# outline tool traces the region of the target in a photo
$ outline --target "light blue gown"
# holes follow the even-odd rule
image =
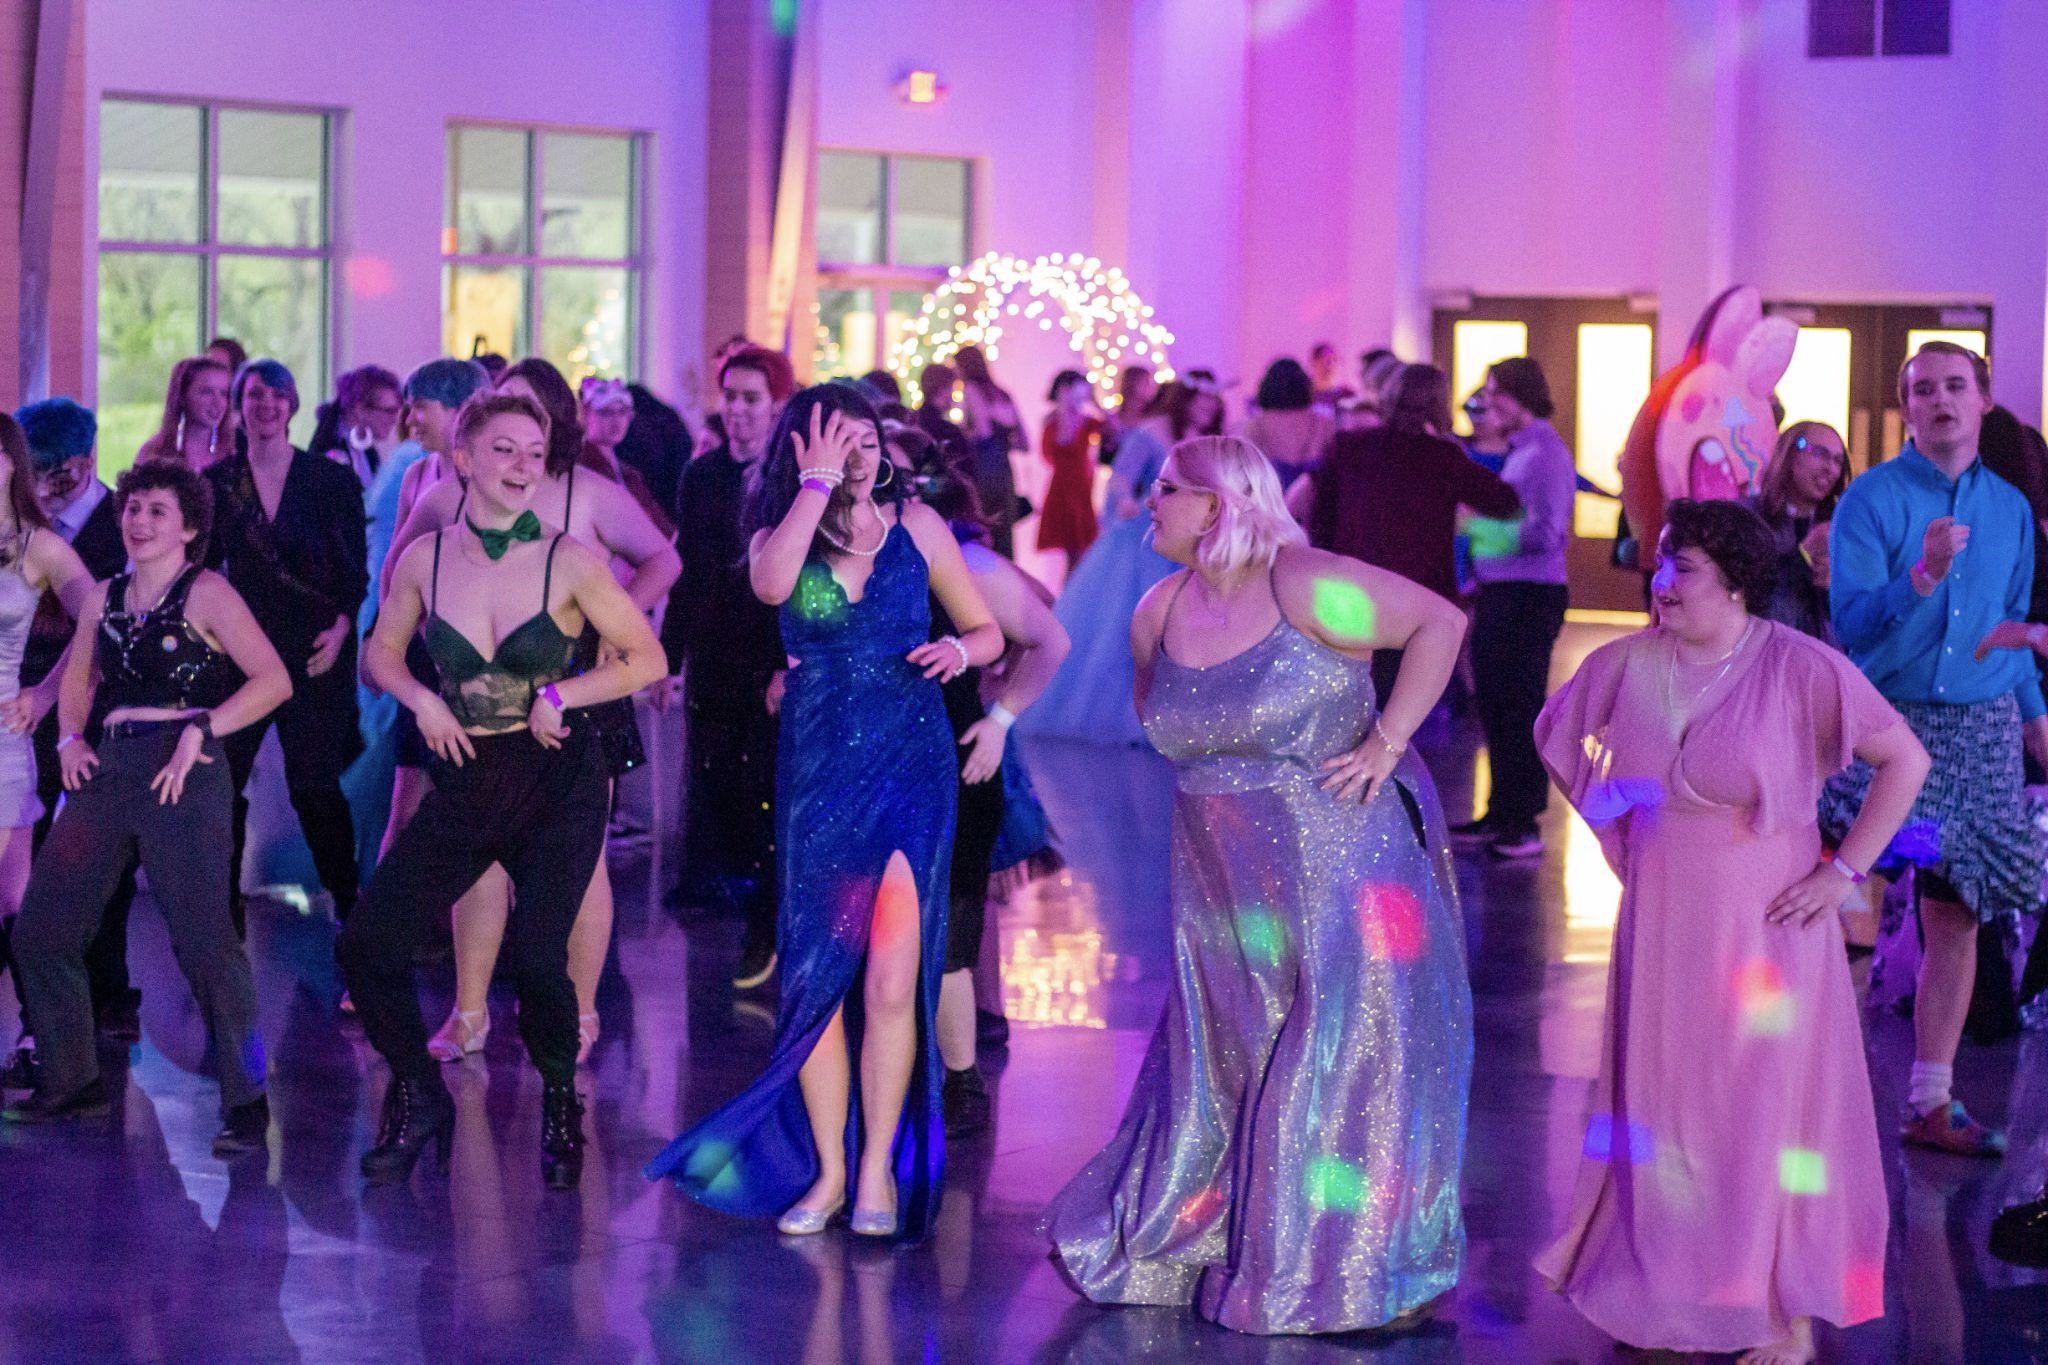
[[[1128,639],[1132,618],[1144,593],[1171,573],[1174,566],[1150,548],[1150,514],[1142,509],[1128,519],[1112,521],[1113,509],[1105,509],[1104,529],[1071,575],[1054,611],[1072,640],[1070,653],[1044,695],[1018,720],[1018,729],[1027,736],[1084,740],[1098,743],[1138,745],[1147,742],[1132,703],[1135,666]],[[1124,433],[1113,467],[1116,474],[1143,499],[1167,458],[1166,446],[1148,429],[1140,426]]]

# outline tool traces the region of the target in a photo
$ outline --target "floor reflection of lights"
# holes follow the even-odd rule
[[[1105,951],[1094,886],[1068,870],[1025,884],[1003,916],[1001,972],[1005,1013],[1014,1023],[1106,1028],[1107,987],[1124,963],[1120,955]]]
[[[1538,1033],[1542,1069],[1548,1076],[1590,1079],[1598,1073],[1609,964],[1620,899],[1620,884],[1607,864],[1592,831],[1576,813],[1568,813],[1563,822],[1563,939],[1547,975]]]
[[[1596,837],[1582,818],[1573,812],[1566,820],[1563,862],[1565,933],[1562,963],[1603,965],[1609,962],[1620,897],[1621,886],[1605,859]]]

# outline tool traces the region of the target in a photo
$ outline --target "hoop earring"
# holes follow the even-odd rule
[[[886,477],[877,477],[871,485],[870,496],[894,485],[896,475],[894,462],[884,457],[880,462],[878,474],[886,474]]]

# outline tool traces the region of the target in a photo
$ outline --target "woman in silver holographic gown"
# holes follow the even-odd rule
[[[1462,930],[1442,813],[1427,771],[1405,746],[1449,679],[1464,625],[1455,607],[1403,579],[1302,545],[1264,456],[1237,438],[1201,437],[1177,445],[1149,498],[1158,552],[1188,566],[1148,594],[1133,624],[1140,713],[1152,743],[1176,765],[1172,879],[1175,961],[1169,998],[1117,1135],[1053,1201],[1046,1222],[1058,1262],[1085,1296],[1102,1303],[1190,1306],[1225,1327],[1253,1333],[1324,1333],[1376,1327],[1416,1314],[1456,1283],[1465,1246],[1458,1191],[1473,1043]],[[1373,647],[1406,650],[1397,684],[1378,710],[1368,665]]]

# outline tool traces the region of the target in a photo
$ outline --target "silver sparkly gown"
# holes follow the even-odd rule
[[[14,699],[20,692],[20,675],[26,643],[42,592],[28,584],[21,573],[17,553],[15,560],[0,567],[0,702]],[[37,793],[37,777],[31,736],[0,731],[0,828],[17,828],[34,824],[45,812]]]
[[[1358,744],[1376,708],[1368,664],[1325,648],[1284,620],[1259,644],[1212,668],[1186,668],[1159,652],[1143,719],[1150,741],[1176,765],[1172,881],[1176,967],[1169,997],[1117,1135],[1052,1202],[1046,1222],[1058,1260],[1083,1294],[1102,1304],[1188,1305],[1225,1327],[1253,1333],[1334,1333],[1381,1325],[1453,1288],[1465,1248],[1458,1192],[1472,1054],[1471,1004],[1458,902],[1440,805],[1425,767],[1410,754],[1371,805],[1338,801],[1318,787],[1321,762]]]

